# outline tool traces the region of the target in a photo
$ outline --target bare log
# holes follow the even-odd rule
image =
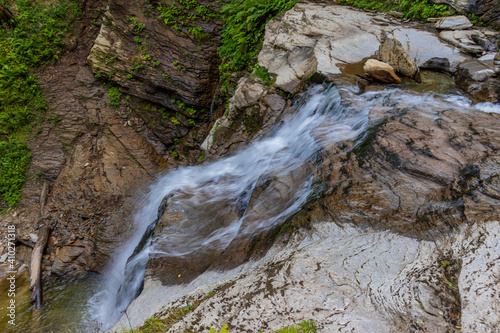
[[[30,301],[34,306],[37,310],[41,307],[43,299],[42,292],[41,265],[43,253],[47,244],[49,236],[49,228],[46,226],[44,226],[39,229],[38,236],[38,240],[33,250],[31,258],[31,264],[30,268],[31,274],[31,280],[30,289],[32,293],[31,296]]]
[[[40,213],[42,217],[44,216],[45,212],[45,206],[48,194],[50,189],[49,183],[46,179],[43,184],[42,190],[40,196]]]

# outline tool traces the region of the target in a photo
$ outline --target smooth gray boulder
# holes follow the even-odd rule
[[[467,29],[473,26],[473,25],[466,16],[460,15],[461,16],[456,16],[444,17],[438,21],[435,25],[436,29],[453,30],[460,30]]]

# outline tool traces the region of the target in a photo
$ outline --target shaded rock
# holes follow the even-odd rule
[[[461,15],[459,16],[442,17],[435,25],[435,27],[439,29],[452,30],[460,30],[467,29],[473,26],[472,24],[466,16]]]
[[[378,53],[379,60],[383,62],[388,63],[393,67],[395,71],[401,74],[411,78],[418,82],[421,82],[420,73],[420,69],[415,63],[409,56],[404,49],[402,45],[398,40],[392,38],[386,40],[380,45]]]
[[[500,79],[496,77],[495,71],[490,67],[485,66],[484,64],[476,60],[462,63],[459,67],[455,79],[455,83],[462,89],[481,101],[500,102]]]
[[[269,87],[263,84],[260,78],[252,75],[248,77],[240,79],[238,86],[234,95],[230,100],[226,112],[221,118],[217,119],[209,133],[201,145],[201,148],[209,155],[224,155],[244,145],[249,143],[252,138],[260,137],[269,129],[280,120],[285,111],[292,109],[291,105],[291,101],[287,101],[280,95],[275,87]]]
[[[480,1],[474,0],[432,0],[433,3],[443,3],[447,4],[451,6],[459,12],[463,13],[467,12],[475,15],[481,19],[484,23],[494,26],[492,27],[500,28],[500,0],[484,0]]]
[[[438,71],[449,72],[450,68],[450,63],[448,59],[446,58],[442,58],[436,57],[430,59],[424,63],[421,67],[424,69],[428,69]]]
[[[92,251],[92,245],[85,242],[78,242],[74,244],[76,246],[63,246],[57,251],[51,270],[52,273],[62,276],[76,277],[85,275],[88,268],[89,263],[87,257]]]
[[[125,7],[122,0],[109,1],[109,7],[105,14],[105,21],[102,25],[88,59],[94,73],[104,74],[121,87],[121,91],[178,111],[188,117],[194,116],[183,110],[178,108],[172,99],[181,100],[188,105],[203,108],[209,107],[219,79],[217,58],[216,54],[219,41],[217,30],[221,28],[219,21],[203,20],[198,16],[193,23],[199,25],[208,37],[196,39],[186,31],[179,34],[173,27],[166,27],[156,6],[149,7],[147,0],[131,0]],[[138,32],[130,20],[131,17],[144,26]],[[214,10],[220,6],[216,1],[204,1]],[[202,115],[196,114],[196,118]]]
[[[485,36],[480,31],[476,30],[460,30],[458,31],[444,31],[440,32],[439,37],[444,40],[458,47],[466,52],[475,55],[482,54],[486,50],[481,46],[476,43],[476,40],[482,36]]]
[[[363,68],[365,74],[375,80],[385,83],[394,83],[401,84],[401,79],[395,74],[394,70],[391,65],[379,61],[374,59],[369,59],[365,64]]]
[[[153,234],[152,244],[155,250],[147,264],[146,274],[160,280],[164,284],[173,284],[189,282],[205,271],[224,250],[235,236],[235,231],[231,229],[232,224],[240,218],[242,213],[237,200],[233,202],[212,200],[210,194],[210,186],[205,186],[206,189],[192,189],[192,192],[177,192],[164,199],[159,212],[158,221]]]
[[[500,74],[500,52],[497,52],[494,58],[493,63],[494,69],[497,74]]]

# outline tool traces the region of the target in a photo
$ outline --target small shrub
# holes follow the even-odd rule
[[[137,19],[134,17],[132,17],[128,20],[132,22],[132,28],[134,32],[138,33],[142,32],[145,27],[146,26],[142,23],[139,23]]]
[[[120,106],[121,102],[121,98],[122,94],[119,90],[118,87],[109,87],[108,94],[109,100],[111,105],[117,108]]]
[[[291,8],[300,0],[232,0],[222,8],[222,14],[224,24],[222,35],[222,44],[217,51],[223,61],[219,68],[221,75],[221,92],[227,92],[230,84],[230,73],[239,71],[252,67],[259,52],[262,44],[265,26],[270,20],[282,12]]]

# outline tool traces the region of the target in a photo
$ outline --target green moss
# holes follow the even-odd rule
[[[218,13],[208,5],[199,4],[197,0],[173,0],[171,4],[164,3],[159,5],[157,8],[160,13],[159,17],[167,27],[171,27],[179,33],[185,35],[190,34],[199,41],[203,41],[208,40],[209,35],[204,31],[202,27],[194,25],[197,20],[208,21],[218,19],[219,17]]]
[[[0,141],[0,212],[8,206],[15,206],[20,199],[21,191],[26,179],[26,169],[29,164],[31,156],[29,149],[25,143],[17,141],[8,142],[4,141]]]
[[[310,321],[306,321],[287,327],[289,328],[284,328],[276,331],[276,332],[281,333],[316,333],[316,329],[315,324],[313,320],[308,320]]]
[[[356,7],[385,12],[390,10],[402,12],[405,18],[411,18],[424,21],[428,18],[433,17],[449,16],[455,14],[454,10],[444,4],[434,4],[427,0],[402,0],[398,1],[386,0],[378,1],[380,0],[339,0],[338,2]]]

